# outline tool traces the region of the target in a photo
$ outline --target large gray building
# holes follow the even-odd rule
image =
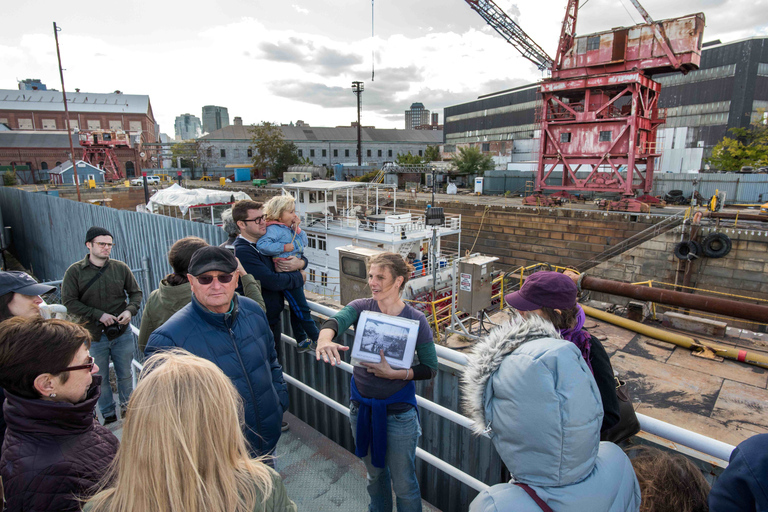
[[[297,147],[300,157],[309,159],[314,165],[329,167],[337,163],[350,164],[357,164],[357,129],[353,127],[314,127],[304,126],[280,126],[285,141],[293,142]],[[363,128],[362,130],[362,160],[366,165],[379,166],[388,161],[394,161],[398,154],[410,154],[422,156],[428,145],[441,145],[443,137],[442,130],[410,130]],[[224,169],[226,165],[251,163],[252,154],[250,126],[232,125],[204,136],[199,139],[205,165],[211,170]]]
[[[202,128],[204,133],[212,133],[230,125],[228,109],[225,107],[209,105],[202,108]]]
[[[729,43],[708,42],[702,52],[700,69],[684,75],[677,73],[653,76],[661,85],[660,107],[666,115],[666,122],[658,130],[658,143],[663,155],[657,165],[658,172],[680,172],[703,169],[714,147],[732,128],[748,126],[762,115],[768,107],[768,37],[756,37]],[[521,170],[534,170],[537,163],[540,132],[535,113],[541,106],[537,83],[524,86],[481,96],[474,101],[445,108],[444,116],[445,151],[454,151],[457,145],[476,145],[493,156],[498,169]]]
[[[200,119],[192,114],[187,113],[176,117],[175,122],[175,136],[176,140],[193,140],[201,136],[202,132]]]
[[[405,110],[405,130],[414,130],[418,127],[430,125],[430,111],[426,109],[422,103],[418,102],[412,104],[409,110]]]

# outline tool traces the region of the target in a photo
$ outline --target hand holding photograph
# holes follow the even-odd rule
[[[419,325],[418,321],[370,311],[363,311],[360,315],[357,326],[354,344],[352,348],[352,358],[363,361],[376,363],[381,361],[380,350],[384,351],[385,358],[392,368],[406,369],[410,367],[413,359]]]

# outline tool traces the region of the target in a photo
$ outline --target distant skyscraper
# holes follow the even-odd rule
[[[42,83],[40,79],[25,79],[20,81],[18,85],[20,90],[38,90],[42,91],[47,90],[46,85]]]
[[[175,136],[177,140],[192,140],[198,138],[202,135],[201,124],[200,119],[193,115],[187,113],[175,118]]]
[[[439,114],[437,113],[432,113],[431,116],[431,122],[432,126],[437,126],[439,123]]]
[[[422,103],[413,103],[410,108],[411,109],[405,111],[405,129],[416,129],[417,127],[430,124],[430,111],[426,109]]]
[[[209,105],[202,108],[202,128],[204,132],[211,133],[222,128],[230,125],[229,117],[227,108],[218,106]]]

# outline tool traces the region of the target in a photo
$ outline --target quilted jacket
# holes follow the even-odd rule
[[[191,302],[176,313],[150,336],[145,352],[147,357],[158,351],[172,347],[182,348],[217,365],[232,381],[242,398],[244,407],[245,434],[254,456],[267,454],[274,448],[280,437],[283,411],[288,409],[288,393],[282,374],[282,368],[277,361],[273,337],[264,312],[254,300],[234,295],[232,313],[218,314],[211,312],[202,306],[193,295]]]
[[[85,400],[76,404],[18,397],[7,390],[4,411],[7,427],[5,443],[0,464],[8,512],[80,511],[80,503],[74,496],[86,496],[103,475],[116,453],[119,442],[111,432],[94,420],[93,412],[100,394],[101,376],[94,376]]]
[[[573,343],[559,339],[559,334],[550,323],[533,314],[526,319],[519,318],[494,330],[475,346],[463,377],[466,409],[476,432],[488,432],[494,446],[513,477],[513,482],[495,485],[480,493],[470,505],[469,512],[540,512],[540,508],[516,482],[528,484],[544,502],[556,511],[583,512],[638,512],[640,504],[640,489],[630,461],[617,445],[599,441],[603,412],[599,389],[579,351]]]

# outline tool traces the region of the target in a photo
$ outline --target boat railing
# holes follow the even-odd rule
[[[426,225],[424,212],[414,211],[379,209],[380,213],[366,213],[352,209],[327,214],[316,212],[305,214],[303,225],[307,227],[322,227],[328,229],[333,229],[375,232],[401,236],[416,232],[422,232],[430,227]],[[445,224],[439,227],[451,230],[461,230],[461,214],[446,214]]]
[[[734,446],[651,417],[637,413],[642,432],[656,438],[658,443],[720,466],[726,466]],[[417,457],[466,485],[478,491],[488,488],[488,485],[424,450],[418,448]],[[349,416],[349,408],[323,393],[315,380],[320,377],[309,377],[311,382],[304,382],[284,371],[285,380],[299,390],[345,416]],[[467,430],[471,430],[472,421],[467,417],[439,404],[417,395],[417,403],[424,409]],[[468,355],[440,345],[435,347],[439,359],[460,371],[468,362]],[[327,317],[335,315],[339,311],[330,307],[309,301],[310,308],[314,313]],[[141,363],[134,359],[132,363],[133,380],[135,386],[142,367]],[[335,368],[351,374],[353,366],[341,361]],[[316,362],[319,367],[311,372],[327,372],[329,368],[325,363]],[[283,333],[282,341],[290,345],[295,345],[295,340]],[[293,364],[294,367],[301,368],[307,366],[304,358],[300,365]],[[132,332],[138,337],[138,329],[131,324]],[[301,373],[307,373],[311,369],[305,368]],[[315,363],[313,356],[310,365]],[[351,331],[344,334],[351,335]]]

